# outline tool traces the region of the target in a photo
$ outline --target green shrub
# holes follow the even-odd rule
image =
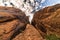
[[[46,40],[60,40],[60,37],[59,39],[56,35],[52,34],[50,35],[46,35]]]

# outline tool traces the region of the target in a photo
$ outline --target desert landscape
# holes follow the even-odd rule
[[[56,4],[56,5],[46,7],[36,12],[35,13],[31,22],[30,24],[29,20],[29,16],[26,16],[25,13],[20,10],[20,9],[12,7],[6,7],[0,6],[0,40],[60,40],[60,4]]]

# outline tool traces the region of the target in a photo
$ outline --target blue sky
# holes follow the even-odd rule
[[[51,6],[59,3],[60,5],[60,0],[45,0],[45,2],[41,4],[44,6]]]

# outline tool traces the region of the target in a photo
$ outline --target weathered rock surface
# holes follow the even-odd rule
[[[41,32],[42,35],[45,33],[45,34],[56,34],[58,36],[60,35],[60,4],[57,4],[58,5],[50,6],[50,7],[46,7],[47,8],[41,9],[41,10],[35,13],[34,17],[33,17],[32,23]],[[40,30],[41,30],[41,31]]]
[[[21,10],[12,7],[0,7],[0,40],[46,40],[44,38],[47,33],[49,35],[49,34],[54,34],[58,36],[60,36],[60,4],[54,5],[54,6],[46,7],[46,8],[42,9],[41,10],[35,13],[34,17],[33,16],[32,25],[31,24],[29,24],[28,17],[24,14],[24,12],[21,11]],[[33,26],[32,26],[33,25]]]
[[[26,28],[23,32],[16,36],[13,40],[44,40],[41,35],[37,30],[36,28],[35,30],[35,27],[29,24],[27,24]]]
[[[11,40],[9,39],[13,36],[11,35],[15,35],[13,34],[16,33],[19,29],[22,30],[24,30],[20,28],[25,28],[26,24],[29,23],[28,19],[24,13],[24,12],[21,11],[21,10],[11,7],[13,8],[9,7],[0,7],[0,40]]]

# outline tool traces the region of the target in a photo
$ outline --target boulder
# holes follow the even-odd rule
[[[20,34],[16,36],[13,40],[45,40],[43,38],[36,28],[30,24],[27,24],[26,28],[23,32],[19,33]]]

